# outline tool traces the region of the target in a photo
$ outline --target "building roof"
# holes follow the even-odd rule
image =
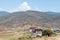
[[[31,27],[28,29],[35,29],[37,27]]]

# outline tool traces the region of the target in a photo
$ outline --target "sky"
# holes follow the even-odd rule
[[[11,12],[21,11],[32,10],[42,11],[46,12],[44,11],[49,11],[60,12],[60,0],[0,0],[0,11],[4,11]]]

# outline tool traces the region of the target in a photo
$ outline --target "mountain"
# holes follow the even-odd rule
[[[4,11],[0,11],[0,17],[2,17],[8,15],[9,15],[9,13]]]
[[[11,13],[11,14],[4,17],[0,18],[0,27],[3,27],[1,26],[10,28],[19,26],[22,27],[25,25],[33,25],[37,27],[38,26],[43,27],[47,27],[60,28],[60,15],[56,15],[56,13],[54,14],[50,12],[46,12],[36,11],[29,10],[27,11],[23,11]]]
[[[56,12],[48,11],[49,12],[45,12],[49,14],[60,15],[60,12]]]

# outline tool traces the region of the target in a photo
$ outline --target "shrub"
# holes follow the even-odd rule
[[[54,34],[52,30],[51,29],[47,29],[42,32],[42,36],[52,36],[50,35]]]
[[[19,40],[32,40],[31,35],[31,33],[25,33],[19,38],[17,39]]]

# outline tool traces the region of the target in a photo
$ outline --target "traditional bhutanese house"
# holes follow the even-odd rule
[[[28,29],[23,30],[26,32],[32,32],[33,34],[33,36],[42,36],[42,30],[43,32],[42,28],[38,27],[31,27]]]
[[[34,34],[36,27],[31,27],[29,28],[30,32],[33,32]]]
[[[33,32],[34,33],[36,27],[31,27],[27,29],[24,29],[24,32]]]
[[[37,27],[30,27],[30,32],[32,32],[34,36],[42,36],[42,32],[43,30],[41,28]]]
[[[44,31],[40,28],[36,28],[35,31],[35,35],[38,36],[42,36],[42,31]]]

